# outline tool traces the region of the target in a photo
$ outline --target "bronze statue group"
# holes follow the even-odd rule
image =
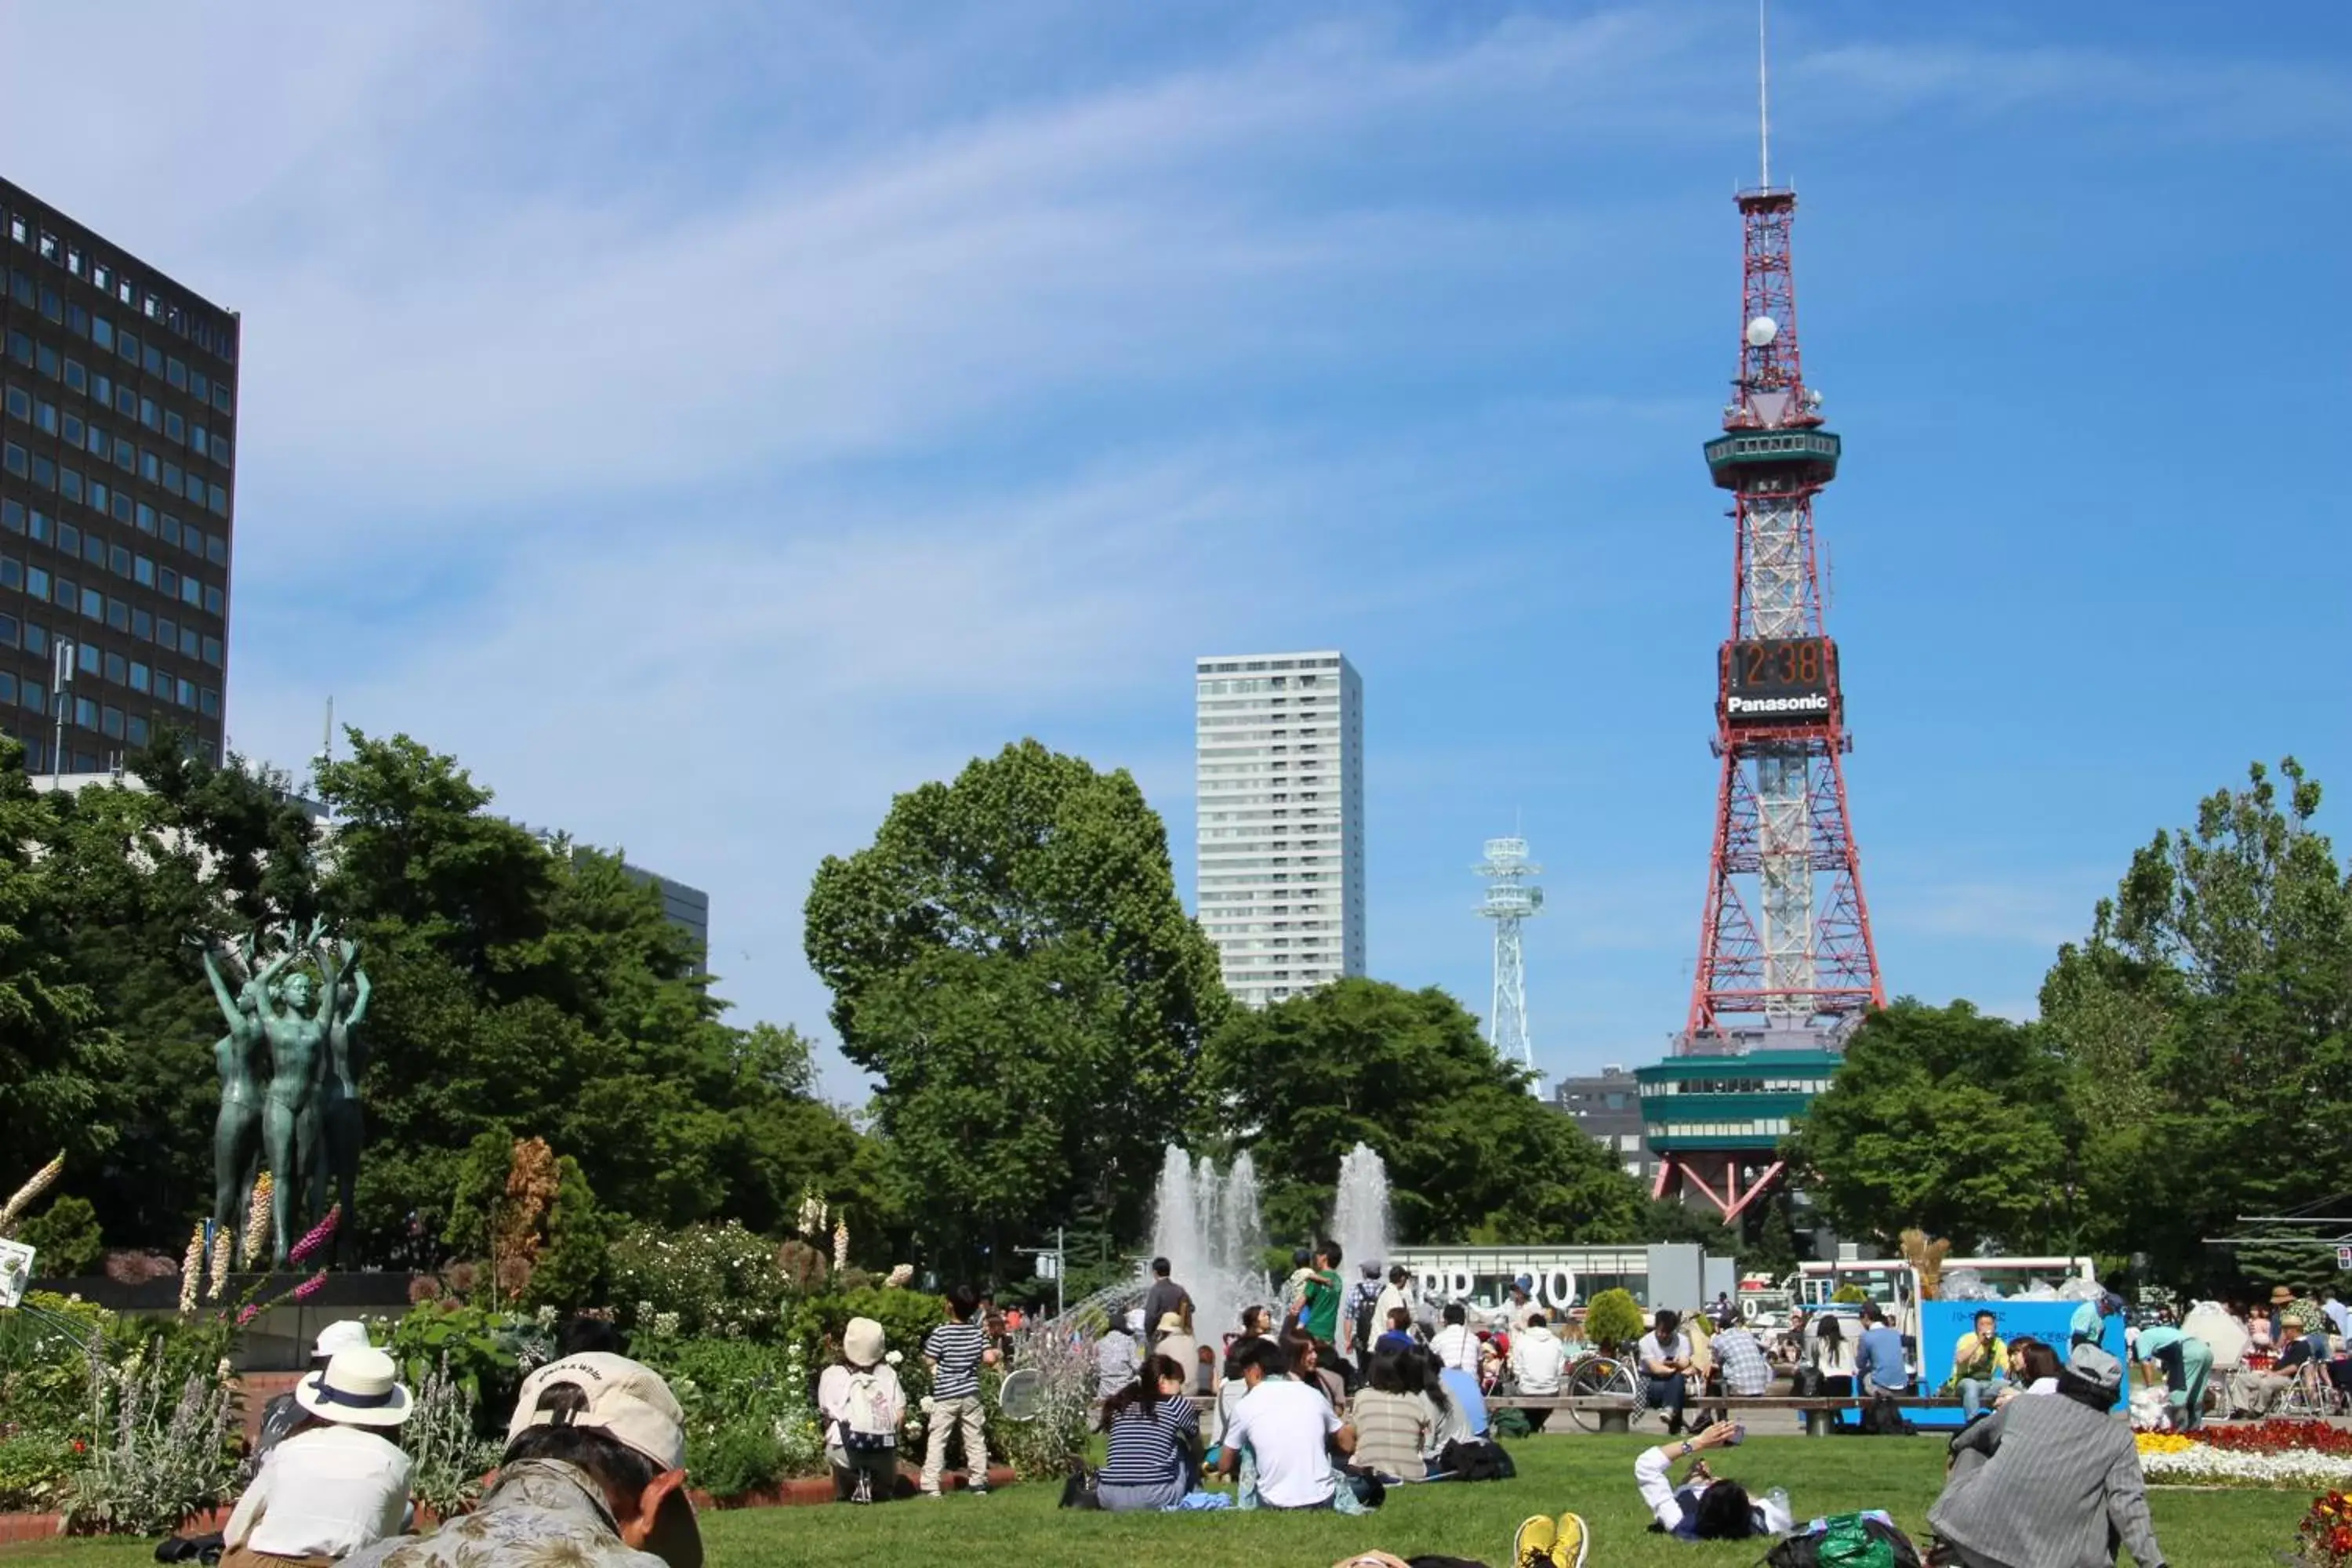
[[[369,1008],[370,981],[357,963],[357,943],[334,937],[321,921],[313,921],[306,939],[290,924],[223,944],[209,937],[193,937],[228,1028],[214,1047],[222,1092],[214,1143],[215,1191],[212,1221],[233,1235],[243,1235],[259,1174],[265,1165],[271,1174],[270,1266],[286,1268],[294,1240],[328,1211],[331,1191],[347,1216],[352,1213],[363,1122],[358,1088],[366,1062],[356,1035]]]

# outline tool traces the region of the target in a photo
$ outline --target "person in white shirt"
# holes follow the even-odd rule
[[[1567,1359],[1567,1349],[1550,1330],[1545,1314],[1538,1310],[1529,1316],[1526,1327],[1511,1335],[1510,1367],[1517,1394],[1532,1396],[1552,1396],[1561,1393],[1562,1371]],[[1551,1412],[1540,1407],[1522,1411],[1532,1431],[1542,1431]]]
[[[1515,1335],[1523,1331],[1532,1318],[1541,1311],[1541,1308],[1531,1300],[1532,1279],[1528,1276],[1519,1276],[1509,1288],[1506,1308],[1508,1329]]]
[[[1475,1331],[1466,1324],[1467,1310],[1461,1302],[1446,1304],[1443,1311],[1444,1325],[1432,1339],[1428,1347],[1441,1368],[1451,1368],[1469,1373],[1475,1378],[1478,1373],[1480,1342]]]
[[[886,1362],[886,1331],[878,1321],[855,1317],[846,1323],[841,1341],[841,1359],[822,1373],[817,1390],[818,1411],[824,1419],[826,1455],[833,1472],[836,1500],[856,1503],[885,1502],[893,1497],[898,1477],[898,1436],[908,1405],[896,1369]]]
[[[1388,1281],[1378,1293],[1372,1320],[1375,1339],[1391,1324],[1391,1310],[1400,1308],[1406,1309],[1410,1318],[1418,1318],[1418,1296],[1412,1287],[1410,1271],[1401,1265],[1394,1265],[1389,1269]],[[1366,1345],[1359,1353],[1367,1358],[1372,1347]]]
[[[1644,1384],[1644,1405],[1668,1411],[1668,1434],[1679,1436],[1684,1429],[1687,1385],[1686,1378],[1693,1363],[1693,1351],[1688,1337],[1682,1332],[1680,1314],[1671,1310],[1661,1310],[1654,1316],[1654,1330],[1642,1339],[1636,1350]]]
[[[305,1378],[294,1394],[310,1419],[274,1447],[235,1509],[223,1534],[225,1568],[275,1568],[288,1563],[317,1563],[338,1559],[399,1532],[408,1497],[411,1460],[381,1432],[405,1421],[413,1403],[389,1354],[371,1347],[337,1351],[324,1369]]]
[[[1244,1452],[1254,1464],[1256,1504],[1266,1509],[1291,1510],[1330,1509],[1337,1492],[1333,1458],[1353,1454],[1356,1437],[1318,1388],[1289,1379],[1284,1349],[1271,1341],[1255,1340],[1236,1344],[1232,1358],[1248,1390],[1235,1405],[1221,1436],[1220,1473],[1239,1476]]]

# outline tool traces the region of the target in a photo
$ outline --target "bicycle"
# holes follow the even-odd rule
[[[1623,1401],[1629,1423],[1638,1420],[1644,1412],[1643,1386],[1630,1365],[1597,1352],[1586,1352],[1571,1363],[1562,1383],[1562,1394],[1575,1399],[1609,1399]],[[1584,1431],[1598,1433],[1608,1412],[1601,1408],[1575,1406],[1569,1412],[1576,1425]]]

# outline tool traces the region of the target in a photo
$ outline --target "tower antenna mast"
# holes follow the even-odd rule
[[[1516,836],[1486,841],[1484,860],[1474,869],[1490,880],[1477,913],[1495,923],[1493,997],[1489,1018],[1489,1042],[1497,1058],[1533,1070],[1534,1063],[1527,1008],[1522,928],[1525,921],[1542,910],[1543,889],[1528,879],[1540,873],[1542,867],[1531,861],[1526,838]]]
[[[1767,45],[1766,15],[1768,0],[1759,0],[1759,115],[1760,188],[1770,189],[1769,159],[1769,53]]]

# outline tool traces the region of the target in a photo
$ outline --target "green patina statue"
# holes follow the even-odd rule
[[[225,955],[208,937],[191,940],[203,950],[203,963],[229,1030],[214,1047],[223,1099],[215,1127],[214,1222],[242,1233],[259,1170],[265,1163],[273,1178],[268,1232],[272,1265],[286,1267],[294,1240],[327,1211],[330,1190],[351,1214],[363,1128],[358,1091],[366,1059],[356,1036],[372,992],[353,942],[331,939],[321,921],[300,941],[292,927],[272,931],[279,950],[259,963],[257,942],[245,938]],[[234,992],[220,970],[224,955],[238,960],[247,977]]]

